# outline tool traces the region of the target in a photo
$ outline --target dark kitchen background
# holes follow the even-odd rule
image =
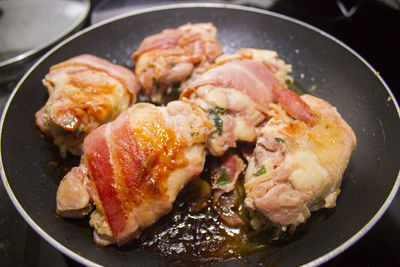
[[[272,11],[295,18],[310,24],[327,32],[343,42],[357,52],[377,70],[388,85],[398,100],[400,96],[400,0],[251,0],[231,0],[224,3],[243,5],[260,8]],[[0,184],[0,266],[81,266],[57,251],[33,231],[21,217],[9,199],[4,187]],[[340,255],[326,263],[322,266],[400,266],[400,197],[398,193],[387,211],[374,227],[358,242]],[[89,12],[85,13],[85,18],[75,26],[74,32],[109,17],[139,8],[148,7],[163,3],[172,3],[172,1],[164,2],[152,0],[139,0],[135,1],[119,0],[91,0]],[[0,108],[2,109],[16,84],[25,72],[50,46],[43,49],[18,62],[4,66],[0,65]],[[0,0],[0,61],[4,60],[1,54],[7,52],[1,46],[5,33],[9,29],[4,22],[8,11],[3,5],[25,1],[19,0]],[[44,4],[45,0],[37,0],[37,5]],[[69,0],[72,2],[80,2],[88,4],[88,1]]]

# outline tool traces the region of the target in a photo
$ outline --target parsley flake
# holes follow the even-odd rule
[[[232,183],[232,179],[229,178],[227,174],[226,169],[222,169],[222,173],[218,179],[216,181],[216,185],[218,186],[222,186],[227,184]]]
[[[211,116],[214,122],[216,129],[217,134],[220,136],[222,135],[223,130],[223,122],[219,115],[221,114],[225,114],[226,112],[226,110],[222,108],[215,108],[213,109],[208,109],[207,111]]]
[[[265,165],[263,165],[252,175],[255,176],[259,176],[266,173],[266,169]]]

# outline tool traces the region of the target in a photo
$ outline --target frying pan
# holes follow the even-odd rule
[[[219,39],[224,48],[224,52],[233,52],[242,47],[266,48],[276,50],[282,59],[294,66],[292,75],[297,83],[307,92],[324,99],[334,105],[354,130],[359,141],[344,176],[341,192],[335,209],[315,212],[307,223],[288,241],[244,258],[227,260],[220,265],[254,265],[261,262],[282,266],[308,264],[314,266],[322,263],[339,254],[358,240],[374,225],[388,207],[398,188],[400,144],[396,139],[400,136],[399,109],[394,96],[376,71],[354,51],[336,39],[311,26],[290,18],[266,11],[230,5],[212,4],[180,4],[141,10],[93,26],[73,36],[53,49],[37,62],[17,85],[6,107],[2,117],[1,148],[2,178],[8,193],[15,206],[30,226],[46,240],[66,255],[85,265],[119,266],[124,265],[169,265],[163,257],[136,247],[113,247],[102,249],[94,244],[91,235],[74,222],[57,218],[55,211],[56,190],[60,179],[67,169],[78,164],[79,159],[71,157],[60,159],[58,151],[49,141],[43,138],[35,126],[34,114],[47,100],[47,92],[40,82],[51,65],[83,53],[90,53],[132,68],[131,54],[145,37],[167,28],[173,28],[188,22],[213,22],[219,30]]]

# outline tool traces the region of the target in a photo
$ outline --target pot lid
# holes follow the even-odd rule
[[[87,17],[90,7],[90,0],[7,0],[5,1],[0,1],[0,68],[4,67],[33,55],[39,52],[60,40],[78,27]]]

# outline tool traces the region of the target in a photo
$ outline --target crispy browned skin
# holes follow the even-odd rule
[[[47,87],[49,94],[49,98],[45,106],[36,113],[36,123],[43,133],[54,139],[55,144],[59,146],[62,153],[69,151],[73,154],[80,155],[82,152],[81,144],[84,137],[95,128],[104,123],[112,120],[118,116],[122,111],[128,108],[130,104],[136,100],[136,95],[139,91],[140,87],[132,71],[124,67],[113,64],[103,59],[91,55],[85,54],[67,60],[51,67],[49,72],[43,80],[43,84]]]

